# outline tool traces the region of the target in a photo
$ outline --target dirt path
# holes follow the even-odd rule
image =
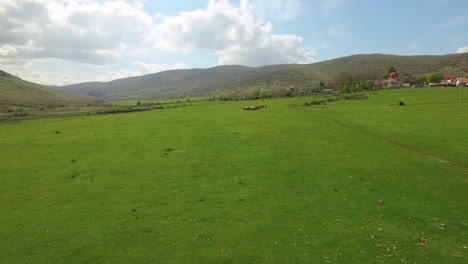
[[[339,125],[339,126],[353,130],[365,135],[371,136],[382,140],[386,142],[407,150],[417,153],[424,156],[434,158],[452,165],[463,169],[468,170],[468,167],[459,163],[427,152],[410,147],[394,141],[383,136],[367,131],[351,127],[335,119],[329,117],[323,116],[323,117],[328,119]]]

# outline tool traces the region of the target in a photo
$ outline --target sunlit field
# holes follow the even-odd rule
[[[132,113],[30,120],[0,125],[0,263],[371,263],[466,263],[467,240],[468,160],[468,100],[459,100],[457,88],[415,88],[369,92],[366,99],[354,100],[307,97],[231,102],[199,102],[188,107]],[[268,105],[258,111],[244,111],[243,106]],[[322,99],[326,104],[303,106]]]

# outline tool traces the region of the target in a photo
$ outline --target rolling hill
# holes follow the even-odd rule
[[[99,97],[108,100],[121,100],[154,99],[198,95],[219,90],[243,89],[260,85],[272,85],[280,87],[285,87],[290,85],[303,86],[312,86],[321,81],[327,82],[336,75],[342,72],[353,73],[367,73],[374,72],[380,75],[386,71],[390,66],[394,66],[400,73],[413,75],[426,74],[437,71],[447,74],[455,74],[463,67],[468,67],[468,53],[463,54],[453,54],[438,56],[402,56],[378,54],[362,55],[355,55],[317,63],[304,65],[293,64],[268,66],[257,68],[253,68],[233,65],[221,66],[205,69],[174,70],[141,76],[115,80],[110,82],[93,82],[57,87],[55,89]]]
[[[58,91],[45,86],[30,82],[28,82],[3,71],[0,71],[0,105],[9,105],[29,107],[46,106],[56,107],[55,106],[85,105],[98,103],[101,99],[95,97],[64,91]]]

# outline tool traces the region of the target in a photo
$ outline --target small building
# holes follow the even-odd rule
[[[400,75],[396,72],[391,72],[393,73],[389,74],[389,80],[393,81],[398,82],[400,81],[399,76]]]
[[[456,86],[457,81],[457,77],[452,75],[444,75],[444,79],[441,82],[442,85],[445,86]]]
[[[291,91],[292,92],[298,89],[297,88],[297,87],[293,85],[289,87],[285,90],[287,91]]]
[[[468,86],[468,79],[464,78],[457,78],[456,85],[458,87],[464,86],[464,87]]]
[[[447,80],[455,79],[458,77],[451,75],[444,75],[444,79]]]

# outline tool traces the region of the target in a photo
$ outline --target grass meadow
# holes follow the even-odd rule
[[[468,100],[459,100],[457,88],[417,88],[370,92],[366,100],[341,100],[323,105],[302,106],[315,98],[305,97],[233,102],[200,102],[188,107],[134,113],[30,120],[0,125],[0,259],[2,263],[466,263],[468,240]],[[242,107],[258,104],[269,106],[257,111],[243,111]]]

